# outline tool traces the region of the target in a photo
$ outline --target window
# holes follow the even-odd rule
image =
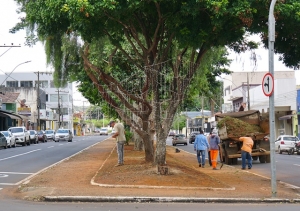
[[[6,87],[18,87],[18,81],[6,81]]]
[[[48,81],[39,81],[40,85],[40,88],[48,88]],[[38,81],[35,81],[35,87],[37,87],[38,83]]]
[[[20,87],[33,87],[33,81],[20,81]]]

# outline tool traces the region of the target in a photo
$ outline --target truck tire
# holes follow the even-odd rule
[[[237,165],[238,163],[238,159],[236,158],[232,158],[232,163],[233,165]]]
[[[255,161],[259,160],[258,159],[258,156],[254,156],[251,158]]]
[[[260,157],[259,155],[259,159],[260,163],[265,163],[266,161],[266,156],[265,155],[261,155]]]

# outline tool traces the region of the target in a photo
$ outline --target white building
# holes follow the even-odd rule
[[[224,104],[222,107],[222,112],[234,112],[238,110],[242,102],[246,102],[247,106],[246,110],[258,110],[262,113],[267,113],[269,110],[269,97],[265,96],[262,89],[263,76],[268,72],[235,72],[230,75],[224,77]],[[296,111],[297,101],[297,94],[295,72],[293,71],[275,71],[274,76],[274,99],[275,121],[275,137],[281,134],[295,135],[296,127],[298,128]]]
[[[38,71],[40,72],[18,72],[1,74],[0,79],[1,89],[6,90],[4,89],[10,90],[14,88],[17,90],[21,89],[20,94],[19,100],[23,100],[26,106],[17,105],[17,113],[28,116],[33,126],[37,124],[39,118],[40,120],[40,129],[44,130],[47,129],[57,129],[60,127],[67,128],[73,130],[73,90],[72,83],[68,83],[66,87],[60,88],[59,89],[54,87],[53,78],[52,74],[50,72],[46,73],[47,72]],[[37,91],[25,92],[21,91],[29,88],[33,88]],[[39,117],[38,114],[38,102],[40,102],[39,113]],[[37,89],[38,85],[38,80],[40,85],[40,90]],[[37,95],[39,92],[39,101]]]

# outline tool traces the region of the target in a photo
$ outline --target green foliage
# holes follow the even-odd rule
[[[125,136],[126,140],[125,144],[128,145],[131,140],[132,142],[133,133],[126,129],[125,132]]]

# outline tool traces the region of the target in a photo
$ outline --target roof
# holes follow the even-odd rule
[[[242,117],[247,116],[258,113],[258,114],[260,113],[259,110],[250,110],[246,111],[236,112],[231,112],[219,114],[214,115],[217,117],[221,117],[220,118],[228,116],[233,117]]]
[[[15,93],[7,92],[4,94],[0,95],[1,100],[2,98],[2,103],[14,103],[16,102],[18,97],[19,97],[20,93]]]
[[[209,116],[210,118],[211,114],[211,111],[207,110],[203,110],[203,114],[202,115],[202,111],[191,111],[181,112],[182,115],[186,115],[187,117],[191,119],[204,115],[205,117]]]

